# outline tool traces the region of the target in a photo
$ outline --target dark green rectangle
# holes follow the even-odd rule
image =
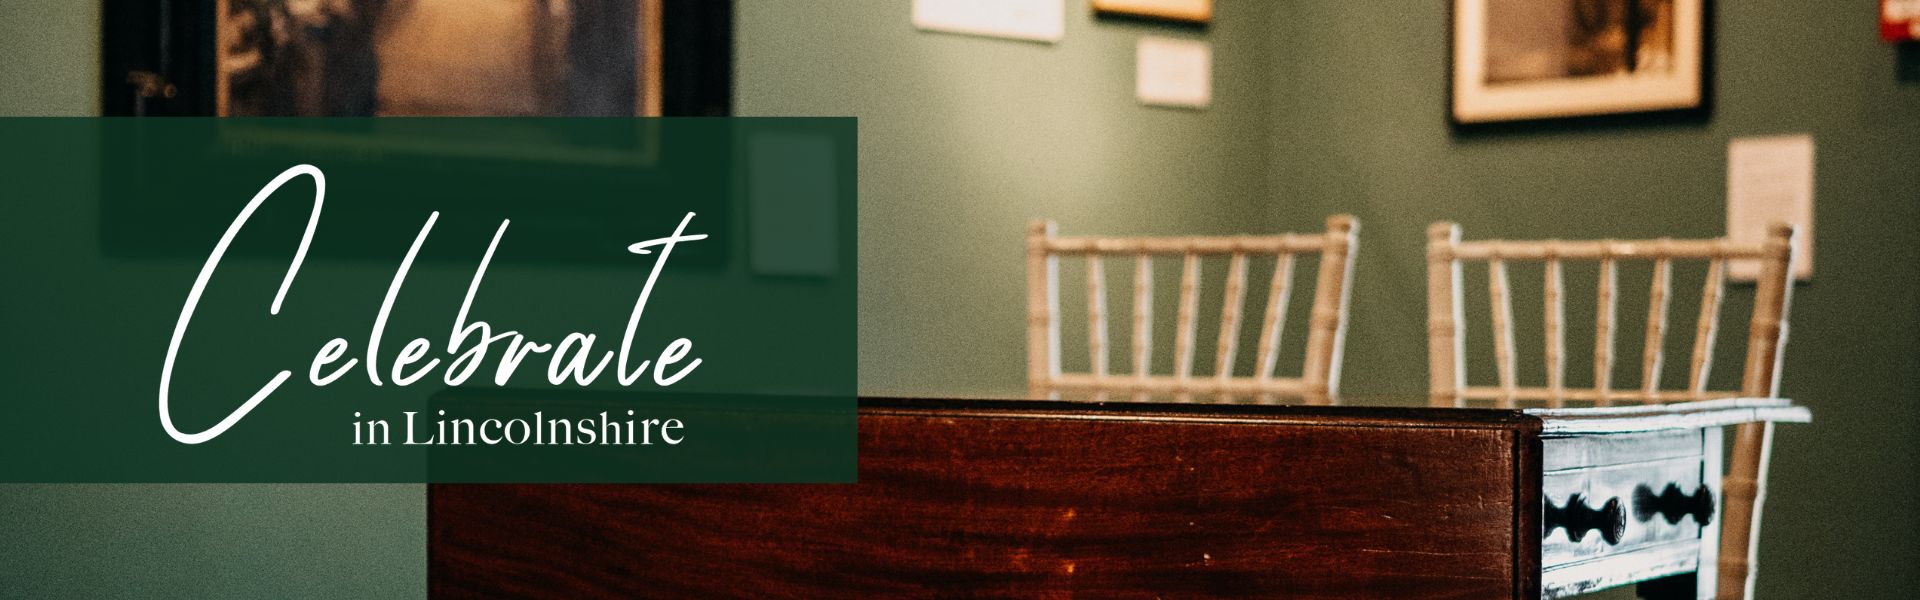
[[[852,481],[856,360],[855,125],[852,119],[38,119],[0,118],[0,242],[5,304],[4,402],[10,433],[0,437],[0,482],[719,482]],[[231,416],[284,371],[284,382],[236,419]],[[516,347],[526,355],[516,366],[502,359]],[[443,423],[471,436],[435,435]],[[277,177],[285,184],[252,202]]]

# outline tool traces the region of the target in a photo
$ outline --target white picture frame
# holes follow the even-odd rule
[[[1451,118],[1459,124],[1490,123],[1704,108],[1705,6],[1703,0],[1454,0],[1452,25]]]

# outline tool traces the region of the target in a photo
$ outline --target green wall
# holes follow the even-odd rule
[[[1220,2],[1216,25],[1204,31],[1095,20],[1071,0],[1066,40],[1052,45],[919,32],[910,27],[907,1],[783,2],[746,0],[737,15],[737,110],[748,115],[853,115],[861,118],[861,366],[864,393],[1008,397],[1024,390],[1021,235],[1030,217],[1058,218],[1066,233],[1228,233],[1318,229],[1325,214],[1352,211],[1364,222],[1346,367],[1348,395],[1410,397],[1424,392],[1423,229],[1433,219],[1460,220],[1469,236],[1711,236],[1722,228],[1725,142],[1731,136],[1810,131],[1818,141],[1817,280],[1798,289],[1784,390],[1816,410],[1817,424],[1782,428],[1763,546],[1762,594],[1767,597],[1901,597],[1915,586],[1920,540],[1906,504],[1916,484],[1916,409],[1902,384],[1920,377],[1916,207],[1920,175],[1920,59],[1874,40],[1872,3],[1807,3],[1778,0],[1717,3],[1713,115],[1700,123],[1456,135],[1445,126],[1446,3],[1399,3],[1393,11],[1346,1]],[[182,595],[423,595],[424,507],[422,486],[0,486],[0,578],[82,591],[153,587]],[[91,114],[97,109],[98,8],[82,1],[0,0],[0,114]],[[1215,106],[1205,111],[1143,108],[1132,101],[1132,43],[1144,33],[1205,37],[1215,46]]]
[[[737,19],[738,112],[747,115],[854,115],[860,119],[861,383],[866,394],[1004,397],[1025,392],[1023,236],[1030,218],[1056,218],[1065,234],[1218,233],[1261,230],[1265,212],[1268,90],[1266,6],[1245,2],[1222,2],[1216,26],[1204,32],[1094,20],[1081,2],[1070,2],[1065,40],[1053,45],[917,31],[910,23],[910,2],[877,0],[857,2],[742,2]],[[1206,111],[1140,107],[1133,98],[1134,43],[1145,33],[1205,37],[1214,45],[1214,104]]]
[[[1920,269],[1920,83],[1913,82],[1914,51],[1900,52],[1876,39],[1876,3],[1749,0],[1716,4],[1712,116],[1703,123],[1605,127],[1561,126],[1532,130],[1455,134],[1446,126],[1447,2],[1396,3],[1393,10],[1346,0],[1291,0],[1278,15],[1268,73],[1273,85],[1270,222],[1279,229],[1309,227],[1328,211],[1354,212],[1364,224],[1346,365],[1349,394],[1417,396],[1425,391],[1424,229],[1432,220],[1457,220],[1468,238],[1717,236],[1724,230],[1725,144],[1733,136],[1809,132],[1817,138],[1815,279],[1795,291],[1783,393],[1813,408],[1815,424],[1780,428],[1763,533],[1760,598],[1906,598],[1920,582],[1920,526],[1912,519],[1920,420],[1911,383],[1920,378]],[[1623,329],[1638,327],[1644,314],[1622,304]],[[1674,311],[1690,329],[1686,300],[1676,298]],[[1589,323],[1590,313],[1568,308],[1571,323]],[[1745,317],[1738,301],[1728,306],[1729,323]],[[1467,313],[1470,324],[1486,327],[1483,309]],[[1623,273],[1625,285],[1644,285],[1643,279]]]
[[[750,115],[853,115],[861,118],[861,365],[866,392],[931,395],[1005,395],[1023,386],[1021,237],[1028,218],[1047,216],[1064,220],[1069,231],[1167,233],[1258,229],[1265,189],[1267,83],[1260,68],[1268,47],[1257,5],[1222,6],[1222,26],[1202,32],[1093,21],[1081,7],[1070,7],[1067,40],[1051,45],[918,32],[910,26],[907,2],[743,2],[738,11],[737,112]],[[25,596],[108,595],[130,590],[158,596],[418,597],[425,594],[424,486],[124,485],[50,486],[8,485],[0,490],[0,578]],[[98,112],[98,6],[53,0],[0,0],[0,115],[86,115]],[[1207,112],[1142,108],[1132,100],[1133,43],[1141,32],[1207,37],[1216,43],[1215,104]]]
[[[425,517],[423,485],[0,485],[0,585],[0,596],[9,597],[339,597],[420,597],[425,595]],[[0,75],[0,116],[97,115],[99,110],[99,5],[61,0],[0,0]]]
[[[55,0],[0,0],[0,50],[6,58],[0,61],[0,115],[79,116],[99,114],[99,7],[96,3]]]

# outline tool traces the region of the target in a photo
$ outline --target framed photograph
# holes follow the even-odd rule
[[[1203,25],[1212,22],[1213,0],[1091,0],[1091,5],[1096,14],[1136,18],[1154,19]]]
[[[107,4],[104,22],[103,109],[110,115],[321,116],[722,116],[731,112],[731,3],[723,0],[158,0],[151,2]]]
[[[361,0],[353,2],[294,2],[283,0],[216,0],[215,111],[218,116],[347,115],[405,116],[482,115],[656,116],[660,114],[660,3],[656,0],[617,2],[410,0]]]
[[[1457,123],[1468,124],[1704,108],[1705,0],[1453,0],[1451,99],[1451,118]]]
[[[713,164],[715,153],[731,153],[730,143],[675,135],[672,123],[661,119],[608,119],[592,128],[557,127],[540,119],[498,119],[450,130],[431,119],[354,117],[463,116],[575,117],[724,116],[731,114],[732,3],[728,0],[155,0],[102,4],[102,111],[107,116],[228,116],[208,136],[176,140],[176,151],[131,168],[149,177],[167,178],[166,160],[202,158],[249,165],[283,165],[295,159],[399,177],[457,177],[439,169],[483,164],[533,189],[560,189],[586,179],[623,181],[639,189],[663,188],[692,165]],[[678,216],[670,203],[612,201],[602,198],[517,204],[517,224],[584,241],[627,235],[607,225]],[[192,237],[156,231],[145,225],[183,209],[142,204],[136,194],[115,194],[102,202],[103,244],[111,255],[193,255]],[[724,266],[730,254],[725,245],[688,255],[688,265]],[[609,258],[558,253],[526,256],[526,260],[550,262],[603,261]],[[726,221],[730,207],[721,204],[701,215]],[[189,210],[227,211],[229,206],[211,202]],[[167,131],[164,119],[151,119],[149,131]],[[420,204],[390,207],[425,209],[432,199],[419,199]],[[336,120],[270,117],[348,117]]]

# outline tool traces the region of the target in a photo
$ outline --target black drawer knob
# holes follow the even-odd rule
[[[1637,520],[1644,523],[1657,515],[1662,517],[1670,524],[1678,524],[1684,517],[1691,516],[1698,525],[1705,526],[1711,522],[1716,510],[1716,502],[1712,492],[1707,486],[1700,484],[1692,494],[1684,493],[1676,484],[1670,483],[1656,495],[1649,486],[1643,485],[1637,487],[1634,494],[1634,512]]]
[[[1567,530],[1569,539],[1577,542],[1585,537],[1588,532],[1597,530],[1608,545],[1618,544],[1626,530],[1626,515],[1619,498],[1608,499],[1599,509],[1592,508],[1582,494],[1572,494],[1563,505],[1556,505],[1549,498],[1545,510],[1544,536],[1550,536],[1555,529],[1562,528]]]

